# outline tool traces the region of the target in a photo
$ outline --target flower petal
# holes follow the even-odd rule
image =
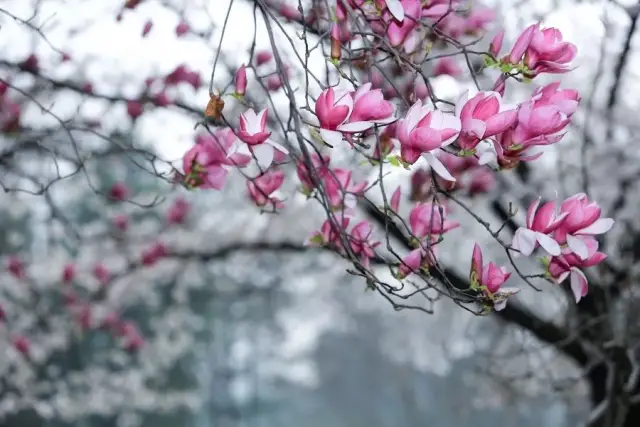
[[[328,144],[332,146],[335,146],[341,143],[343,139],[343,136],[341,132],[323,129],[320,129],[320,134],[323,140]]]
[[[404,20],[404,10],[400,0],[386,0],[386,4],[389,11],[395,19],[401,22]]]
[[[575,234],[593,235],[606,233],[608,231],[613,227],[614,221],[612,218],[600,218],[594,222],[594,223],[587,227],[577,231]]]
[[[517,229],[514,235],[511,246],[519,251],[521,255],[527,256],[531,255],[534,250],[536,246],[536,233],[529,229],[522,227]]]
[[[584,260],[588,259],[589,255],[588,252],[588,248],[586,244],[582,238],[567,234],[566,238],[568,246],[580,259]]]
[[[445,180],[455,182],[456,180],[449,172],[439,159],[432,153],[428,152],[423,154],[423,156],[434,171]]]
[[[536,238],[541,247],[547,251],[550,255],[554,256],[558,256],[561,254],[561,250],[560,246],[554,239],[547,235],[543,233],[537,232],[536,234]]]
[[[578,269],[574,268],[571,272],[570,276],[571,288],[577,304],[582,297],[586,295],[588,291],[588,282],[586,277],[583,272]]]
[[[370,122],[360,121],[358,122],[346,123],[338,126],[337,130],[344,132],[361,132],[370,129],[374,124]]]

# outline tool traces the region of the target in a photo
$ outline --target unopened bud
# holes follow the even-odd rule
[[[337,24],[333,24],[331,31],[331,58],[335,61],[340,60],[341,56],[340,30]]]

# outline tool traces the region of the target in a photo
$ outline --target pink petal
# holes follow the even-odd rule
[[[611,218],[600,218],[594,222],[594,223],[587,227],[577,231],[575,234],[592,235],[601,234],[605,233],[611,229],[615,221]]]
[[[427,161],[427,162],[431,167],[439,176],[448,181],[455,182],[456,180],[449,172],[439,159],[432,153],[424,153],[423,156]]]

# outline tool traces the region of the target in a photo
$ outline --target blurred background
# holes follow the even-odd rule
[[[573,72],[553,78],[582,93],[581,109],[560,148],[527,170],[524,183],[501,182],[472,200],[475,211],[492,221],[500,221],[491,206],[532,192],[551,198],[576,193],[588,175],[589,192],[618,223],[606,242],[612,268],[596,271],[599,309],[577,309],[560,287],[545,286],[542,293],[528,288],[516,297],[520,311],[479,317],[442,298],[425,311],[399,310],[347,271],[349,265],[332,254],[303,248],[303,241],[322,224],[324,212],[297,194],[295,171],[285,186],[287,208],[277,215],[263,214],[248,200],[243,176],[231,174],[223,191],[190,191],[172,181],[184,153],[192,146],[208,98],[211,69],[216,61],[214,90],[228,88],[238,67],[249,60],[249,50],[272,50],[272,40],[255,6],[271,10],[277,45],[291,66],[291,81],[301,87],[305,74],[295,54],[304,27],[282,11],[283,3],[296,9],[297,2],[234,0],[146,0],[137,2],[82,0],[0,0],[0,254],[5,264],[0,279],[0,427],[353,427],[576,426],[589,421],[594,409],[593,387],[606,387],[593,366],[612,370],[610,348],[621,349],[631,367],[637,359],[636,261],[639,234],[635,137],[637,130],[637,38],[634,31],[640,7],[634,1],[557,1],[495,0],[472,4],[495,11],[477,50],[486,50],[491,37],[502,27],[508,47],[526,26],[539,20],[561,29],[565,38],[579,47]],[[442,245],[441,258],[451,268],[466,276],[473,242],[492,243],[481,226],[463,222],[462,231]],[[249,93],[268,87],[261,104],[286,115],[288,99],[277,76],[269,69],[259,78],[250,77]],[[457,58],[461,72],[440,73],[431,80],[440,97],[455,99],[472,81],[465,59]],[[599,349],[604,359],[581,359],[564,346],[577,335]],[[316,51],[306,66],[322,74],[327,61]],[[605,425],[640,426],[637,410],[631,415]],[[400,173],[389,189],[410,186],[409,174]],[[509,93],[522,101],[533,88],[528,86]],[[228,115],[242,111],[238,102],[227,101]],[[599,333],[583,335],[584,315],[592,321],[587,328]],[[623,394],[630,406],[637,382]],[[604,298],[614,285],[623,284],[612,299]],[[481,83],[490,87],[492,78],[481,74]],[[506,254],[495,250],[495,260],[504,262]]]

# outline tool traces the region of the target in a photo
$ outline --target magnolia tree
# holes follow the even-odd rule
[[[2,59],[2,127],[6,140],[14,141],[0,158],[11,179],[2,184],[7,191],[25,191],[45,195],[68,176],[83,173],[87,159],[117,150],[145,154],[140,171],[200,194],[226,191],[233,174],[245,181],[245,199],[256,206],[255,214],[282,214],[301,203],[323,216],[304,241],[254,242],[250,248],[270,250],[328,250],[347,261],[346,270],[396,309],[437,310],[436,301],[445,298],[473,314],[491,314],[526,330],[574,362],[590,386],[593,409],[588,422],[594,425],[636,425],[640,416],[640,390],[634,332],[611,315],[619,312],[631,326],[632,313],[622,305],[633,300],[633,257],[605,240],[606,232],[615,235],[614,216],[627,203],[623,192],[634,182],[625,180],[619,197],[611,201],[608,215],[589,192],[589,172],[598,133],[573,120],[580,115],[581,93],[560,83],[560,75],[572,75],[577,49],[559,30],[536,23],[523,27],[512,42],[507,41],[494,10],[474,2],[450,0],[357,0],[278,2],[272,0],[232,1],[201,13],[211,18],[205,25],[190,23],[188,10],[175,4],[128,0],[116,14],[119,23],[136,14],[146,17],[153,6],[176,14],[175,38],[214,44],[208,84],[200,72],[183,63],[165,75],[144,76],[135,97],[95,90],[93,82],[59,77],[42,66],[35,52],[18,60]],[[195,126],[194,143],[176,163],[143,146],[119,146],[100,130],[106,124],[62,117],[39,98],[49,89],[82,94],[83,100],[99,100],[110,106],[125,106],[131,125],[162,109],[186,114]],[[547,199],[555,184],[537,185],[531,177],[569,144],[576,124],[583,127],[581,151],[582,189]],[[236,25],[230,17],[237,8],[252,12],[252,35],[249,53],[235,52],[245,64],[236,66],[225,51]],[[535,294],[560,289],[568,299],[563,322],[557,324],[526,305]],[[454,265],[443,262],[446,244],[469,239],[459,231],[467,224],[476,224],[488,237]],[[62,133],[66,143],[46,144],[47,129],[38,129],[39,138],[23,138],[28,119],[24,111],[27,104],[35,105]],[[145,341],[133,325],[108,312],[102,321],[129,351],[138,349]],[[27,28],[58,54],[60,68],[74,59],[47,39],[45,30],[26,18],[0,8],[5,17]],[[173,251],[157,242],[143,253],[138,264],[149,264]],[[66,302],[82,326],[88,322],[90,301]],[[453,95],[434,81],[442,75],[466,84],[469,88]],[[9,257],[6,268],[18,279],[28,279],[21,259]],[[12,334],[14,348],[26,356],[32,340],[23,334]],[[206,105],[182,99],[187,87],[209,96]],[[60,163],[53,177],[30,169],[30,164]],[[93,271],[94,281],[108,283],[112,272],[97,265]],[[100,136],[104,144],[83,143],[75,134],[85,132]],[[476,200],[487,201],[494,217],[484,219],[476,208]],[[139,29],[142,39],[157,31],[151,18]],[[614,70],[617,83],[626,64],[627,45]],[[103,196],[130,200],[123,188],[115,188]],[[73,266],[67,266],[60,281],[70,283],[76,274]],[[487,250],[487,241],[501,249],[507,262],[498,262],[499,252]],[[603,249],[606,243],[619,260],[612,260]],[[242,250],[248,246],[240,243],[227,250]],[[590,96],[588,112],[592,115],[594,101]],[[31,162],[14,161],[28,154]],[[287,197],[290,186],[298,189]]]

